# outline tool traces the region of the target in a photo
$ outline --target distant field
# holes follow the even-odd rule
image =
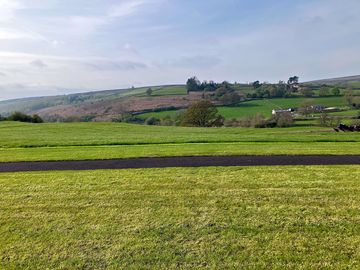
[[[187,93],[186,86],[174,86],[170,87],[162,87],[153,91],[152,95],[155,96],[159,96],[176,95],[187,95]]]
[[[329,113],[330,115],[337,116],[343,116],[354,117],[359,116],[360,112],[360,110],[347,110],[349,111],[345,111],[337,112]]]
[[[0,174],[0,269],[197,269],[201,268],[226,269],[358,269],[360,265],[360,181],[360,166],[301,166],[297,167],[207,168],[98,171]]]
[[[313,100],[314,104],[318,105],[322,105],[330,107],[337,106],[346,106],[346,102],[344,101],[343,97],[317,97],[315,98],[288,98],[256,100],[249,101],[240,103],[239,105],[230,107],[218,107],[219,113],[225,117],[226,119],[239,118],[256,115],[257,114],[262,114],[263,116],[270,117],[273,109],[285,109],[294,107],[298,107],[303,101],[309,99]],[[163,117],[167,115],[172,115],[176,113],[174,109],[173,111],[156,112],[152,113],[141,114],[140,117],[144,118],[153,117],[159,118]]]
[[[360,154],[360,135],[355,133],[336,133],[330,128],[308,127],[300,127],[276,129],[228,128],[193,128],[148,126],[113,123],[74,123],[52,124],[33,124],[0,122],[0,162],[10,161],[55,160],[104,159],[138,157],[183,156],[216,155],[269,155],[280,154],[284,155],[309,154]]]

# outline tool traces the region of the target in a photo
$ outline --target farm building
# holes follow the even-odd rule
[[[285,109],[284,111],[284,109],[278,110],[272,110],[272,115],[274,116],[282,114],[286,114],[290,113],[294,111],[294,109],[290,108],[289,109]]]

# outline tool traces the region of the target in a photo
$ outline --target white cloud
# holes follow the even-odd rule
[[[69,30],[76,33],[83,35],[86,35],[92,33],[96,31],[102,26],[107,24],[108,22],[105,17],[100,17],[80,16],[73,16],[69,18],[71,26]]]
[[[7,22],[12,20],[13,19],[14,19],[16,11],[22,8],[23,8],[23,6],[19,1],[13,0],[0,0],[0,22]]]
[[[126,1],[125,1],[115,6],[111,7],[111,8],[108,13],[108,17],[110,17],[114,18],[128,16],[133,14],[143,5],[150,1],[140,0],[130,0]]]
[[[70,16],[69,21],[65,21],[65,23],[70,22],[71,26],[69,29],[71,31],[81,35],[86,35],[91,34],[95,32],[102,27],[110,24],[114,22],[114,20],[124,17],[132,16],[139,12],[142,6],[146,4],[155,3],[159,2],[159,0],[128,0],[120,2],[122,3],[113,6],[106,12],[102,15],[94,16],[80,16],[82,15]]]

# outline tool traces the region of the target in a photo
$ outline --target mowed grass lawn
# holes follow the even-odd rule
[[[30,124],[14,122],[0,122],[0,162],[15,161],[102,159],[140,157],[219,155],[270,155],[279,154],[283,155],[310,154],[360,154],[360,136],[356,133],[336,133],[330,128],[306,127],[263,129],[241,128],[195,128],[173,127],[147,126],[116,123],[74,123],[52,124]]]
[[[360,166],[295,166],[291,167],[257,167],[162,169],[107,171],[55,172],[0,174],[0,269],[360,269]]]

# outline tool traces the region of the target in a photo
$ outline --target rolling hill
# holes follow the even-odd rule
[[[164,86],[157,86],[151,87],[153,91],[152,96],[148,97],[146,94],[147,87],[99,91],[66,95],[28,98],[0,101],[0,113],[5,115],[15,111],[19,111],[30,114],[38,114],[46,118],[52,117],[89,116],[95,116],[102,120],[107,120],[114,116],[122,112],[144,111],[159,107],[171,107],[167,104],[172,104],[176,107],[186,107],[190,101],[185,100],[181,102],[186,94],[186,90],[184,85],[166,85]]]
[[[76,120],[81,120],[108,121],[117,117],[123,113],[142,113],[186,108],[194,101],[201,99],[201,92],[193,92],[188,96],[185,85],[164,85],[162,86],[151,86],[152,92],[151,96],[146,95],[146,91],[148,87],[108,90],[57,96],[52,96],[28,98],[0,101],[0,115],[6,115],[15,111],[20,111],[29,114],[38,114],[42,117],[48,120],[62,120],[72,118]],[[360,89],[360,75],[354,76],[319,80],[304,83],[304,84],[313,86],[315,90],[323,84],[332,85],[336,85],[344,89],[350,86],[357,91]],[[232,87],[244,96],[254,92],[253,88],[249,85],[245,84],[237,84]],[[223,108],[226,112],[230,111],[235,116],[244,114],[237,112],[233,113],[234,108]],[[222,105],[220,101],[215,105]],[[250,110],[247,114],[255,110]]]
[[[356,87],[360,87],[360,75],[356,75],[354,76],[350,76],[334,78],[317,80],[308,82],[305,83],[308,84],[318,84],[337,85],[347,85],[351,86],[352,84],[358,86]]]

